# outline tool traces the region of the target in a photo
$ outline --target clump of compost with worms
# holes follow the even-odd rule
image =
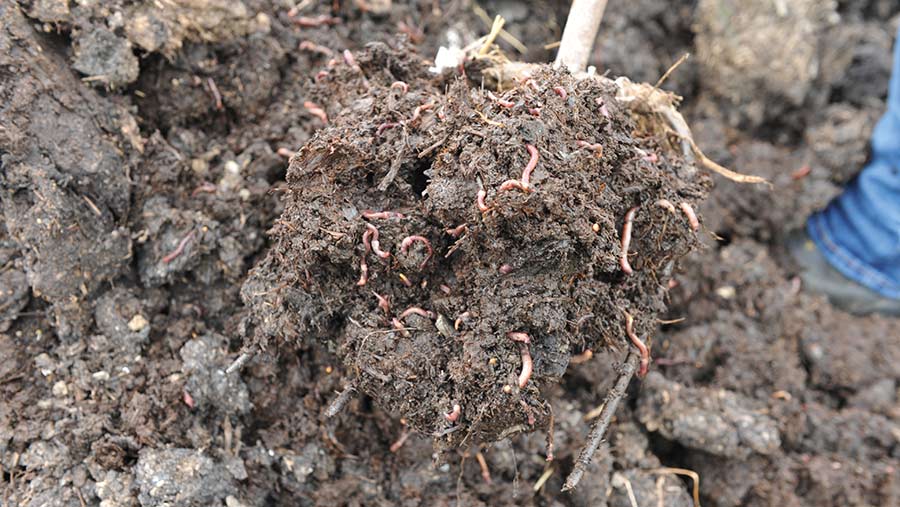
[[[411,429],[433,436],[437,450],[490,441],[552,425],[552,409],[540,389],[561,378],[573,356],[608,348],[634,347],[642,354],[640,372],[648,368],[650,340],[662,311],[675,262],[697,246],[698,219],[692,210],[707,194],[709,179],[658,136],[645,134],[616,96],[616,88],[608,79],[580,79],[542,65],[512,88],[485,90],[479,60],[437,77],[427,71],[428,64],[407,50],[374,43],[360,54],[345,53],[315,75],[314,96],[299,114],[315,115],[328,125],[290,159],[282,216],[271,231],[273,246],[252,271],[241,292],[251,312],[244,322],[248,350],[283,343],[325,342],[344,362],[348,386],[371,397],[377,405],[403,419]]]

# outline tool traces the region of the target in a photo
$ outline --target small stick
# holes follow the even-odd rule
[[[554,460],[554,432],[555,418],[551,405],[550,408],[550,412],[549,423],[547,433],[547,444],[546,461],[550,462]]]
[[[216,109],[220,111],[224,109],[222,97],[212,77],[207,78],[207,83],[213,96],[215,101],[215,105]]]
[[[487,95],[491,100],[495,102],[499,105],[506,108],[511,108],[515,106],[515,102],[514,102],[500,98],[495,95],[490,91],[487,91]]]
[[[328,120],[327,113],[320,107],[314,103],[309,101],[305,101],[304,106],[310,114],[320,119],[323,123],[327,124]]]
[[[628,210],[625,217],[622,233],[620,259],[620,265],[623,271],[627,275],[631,275],[633,271],[628,259],[628,250],[630,245],[632,233],[632,224],[634,215],[639,208],[639,205]]]
[[[600,415],[596,420],[587,437],[587,441],[580,454],[562,489],[563,492],[571,490],[577,486],[592,458],[603,439],[619,403],[625,395],[629,383],[635,372],[640,356],[630,351],[624,363],[614,386],[607,394]]]
[[[225,371],[226,374],[229,374],[233,372],[241,369],[254,355],[249,353],[245,352],[239,355]]]
[[[696,232],[700,227],[699,221],[691,205],[686,202],[680,203],[680,207],[682,211],[686,216],[688,220],[690,226],[692,230]]]
[[[430,319],[434,319],[434,314],[419,307],[409,307],[400,314],[399,319],[404,319],[408,316],[414,314]]]
[[[403,239],[401,243],[401,252],[406,254],[412,243],[417,241],[423,243],[427,249],[427,254],[425,260],[420,264],[419,269],[423,269],[431,258],[433,254],[433,249],[428,239],[422,236],[416,235],[412,235]]]
[[[169,254],[162,258],[162,263],[169,263],[180,255],[181,255],[189,241],[193,238],[196,231],[192,230],[181,240],[175,249]]]
[[[402,81],[396,81],[391,84],[390,88],[393,89],[400,89],[402,94],[406,94],[407,93],[409,88],[408,84]]]
[[[637,348],[640,354],[640,368],[638,374],[639,377],[644,377],[647,373],[650,361],[650,355],[649,350],[644,343],[635,333],[633,329],[633,317],[628,312],[624,312],[626,317],[626,333],[631,341]]]
[[[330,403],[324,414],[325,418],[329,418],[333,417],[343,410],[343,409],[350,400],[353,394],[357,390],[352,386],[348,386]]]
[[[392,211],[383,211],[377,212],[368,210],[361,213],[362,217],[368,219],[402,219],[406,217],[403,213],[396,212]]]
[[[607,2],[607,0],[574,0],[570,9],[554,64],[554,68],[567,67],[570,72],[574,74],[584,71],[590,56],[591,52]]]
[[[492,484],[492,480],[490,472],[485,459],[481,452],[477,452],[475,456],[481,470],[481,474],[483,479],[488,485]]]
[[[461,414],[461,406],[458,404],[453,404],[453,408],[451,412],[445,414],[445,418],[450,422],[456,422]]]
[[[372,291],[373,295],[375,296],[378,301],[378,306],[384,311],[386,315],[390,315],[390,307],[391,307],[388,297],[382,296],[376,292]]]

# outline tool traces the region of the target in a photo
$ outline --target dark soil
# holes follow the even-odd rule
[[[865,158],[866,137],[883,108],[900,2],[779,2],[784,14],[729,0],[610,2],[592,63],[603,71],[653,83],[683,52],[697,53],[664,86],[686,96],[682,109],[706,153],[730,168],[768,177],[775,189],[718,180],[705,202],[707,178],[664,149],[659,139],[639,135],[602,81],[580,82],[549,70],[499,96],[517,105],[503,108],[481,88],[481,66],[433,77],[423,62],[452,41],[465,45],[488,31],[490,17],[501,13],[526,54],[500,39],[500,47],[515,59],[544,62],[553,57],[543,46],[559,39],[566,3],[485,1],[486,21],[470,2],[303,2],[291,17],[293,3],[272,0],[161,2],[25,0],[0,5],[0,506],[309,505],[692,505],[692,479],[671,473],[674,467],[696,471],[703,505],[894,505],[900,502],[899,321],[850,316],[803,290],[779,245],[784,234],[838,192]],[[578,490],[562,495],[560,488],[627,346],[622,309],[633,314],[655,357],[649,376],[635,382]],[[697,205],[704,226],[697,235],[654,203],[660,198]],[[618,260],[624,215],[638,204],[630,257],[635,274],[624,276]],[[366,222],[375,226],[390,260],[367,254],[368,282],[358,287]],[[529,158],[528,143],[540,152],[530,193],[498,190],[503,181],[518,177]],[[521,352],[506,332],[528,332],[535,373],[520,390]],[[246,342],[259,352],[239,373],[224,373]],[[772,43],[786,25],[798,51],[772,51]],[[350,385],[356,389],[341,411],[326,419],[327,406]],[[406,337],[390,321],[412,305],[435,313],[403,318]],[[420,241],[401,252],[401,240],[412,234],[428,238],[435,253],[429,260]],[[716,15],[736,10],[742,21],[723,31]],[[368,210],[403,212],[404,219],[363,219]],[[479,179],[487,192],[488,214],[476,210]],[[603,144],[603,156],[578,148],[578,139]],[[545,461],[551,410],[555,461]],[[320,105],[329,117],[326,125],[304,103]],[[343,50],[353,49],[358,68],[344,62]],[[372,291],[391,299],[387,316]],[[454,239],[445,230],[466,224],[466,233]],[[462,407],[455,423],[445,419],[455,403]],[[410,86],[406,94],[390,85],[400,79]]]

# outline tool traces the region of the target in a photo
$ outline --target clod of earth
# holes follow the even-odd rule
[[[406,52],[372,43],[365,52],[347,56],[330,70],[333,78],[315,85],[332,101],[316,105],[329,124],[291,159],[284,211],[272,232],[272,247],[252,271],[241,292],[249,309],[246,347],[318,341],[329,344],[345,364],[349,384],[407,423],[409,429],[434,436],[437,450],[502,439],[516,432],[545,428],[551,419],[550,405],[540,391],[563,376],[573,355],[641,344],[641,374],[648,368],[650,341],[675,262],[697,246],[694,221],[679,220],[671,203],[703,201],[710,180],[681,156],[680,141],[648,134],[616,98],[616,85],[601,79],[578,80],[566,73],[539,65],[526,80],[502,91],[487,91],[474,84],[477,68],[434,77],[426,73],[427,64]]]

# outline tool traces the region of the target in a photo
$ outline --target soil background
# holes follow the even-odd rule
[[[517,60],[549,61],[566,13],[566,2],[300,2],[274,1],[78,2],[35,0],[0,3],[0,417],[0,506],[327,505],[692,505],[692,479],[670,473],[676,467],[697,472],[703,505],[895,505],[900,503],[900,320],[846,315],[803,289],[779,244],[786,233],[839,192],[865,161],[867,139],[884,106],[900,2],[885,0],[845,2],[742,2],[731,0],[610,2],[592,60],[600,71],[653,83],[686,51],[693,54],[663,86],[685,97],[682,109],[706,153],[729,168],[768,177],[775,188],[743,186],[719,179],[702,209],[704,247],[680,265],[653,343],[651,374],[633,383],[605,442],[577,491],[558,492],[615,372],[616,351],[570,366],[558,383],[541,386],[554,414],[555,461],[547,464],[545,429],[492,444],[446,453],[436,466],[431,438],[407,430],[405,423],[362,394],[331,419],[322,414],[347,381],[344,365],[324,341],[270,347],[234,375],[223,372],[241,349],[246,311],[239,293],[249,271],[271,246],[269,232],[281,214],[288,158],[325,125],[304,102],[320,104],[331,117],[340,101],[325,92],[345,49],[360,50],[370,42],[406,47],[430,59],[441,45],[465,44],[487,32],[492,15],[503,14],[508,32],[527,46],[523,53],[501,38],[500,46]]]

